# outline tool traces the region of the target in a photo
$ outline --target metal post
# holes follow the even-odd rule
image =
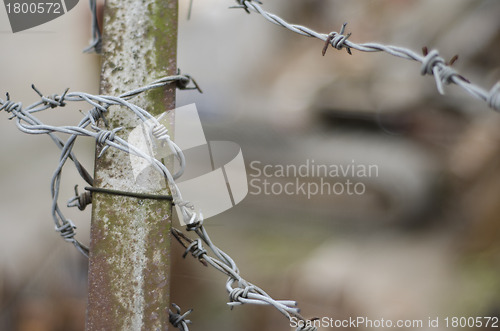
[[[89,293],[87,311],[86,330],[167,330],[169,321],[168,309],[170,277],[169,273],[170,231],[172,208],[170,202],[135,198],[93,192],[93,203],[89,271]],[[163,76],[176,74],[177,15],[178,11],[178,0],[107,0],[105,11],[101,84],[101,94],[117,95],[141,86]],[[109,148],[95,163],[95,179],[94,186],[123,191],[168,194],[168,190],[160,185],[161,179],[153,170],[146,174],[140,186],[134,178],[128,154]],[[168,86],[162,90],[154,90],[136,98],[132,101],[155,115],[175,107],[175,86]],[[124,128],[117,134],[126,139],[129,132],[140,123],[133,114],[117,107],[111,107],[105,115],[109,130],[119,127]],[[96,156],[102,147],[96,147]]]

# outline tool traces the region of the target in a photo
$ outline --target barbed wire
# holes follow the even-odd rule
[[[150,160],[156,168],[165,173],[165,176],[170,176],[171,183],[182,174],[185,166],[185,159],[179,148],[172,142],[159,122],[145,110],[127,101],[140,93],[169,84],[174,83],[181,89],[198,89],[196,82],[192,86],[188,86],[190,82],[194,82],[190,75],[179,75],[165,77],[155,81],[148,85],[121,95],[117,97],[111,96],[96,95],[80,92],[68,92],[68,88],[62,95],[45,96],[32,84],[33,90],[41,97],[39,101],[25,108],[21,104],[11,101],[8,92],[6,101],[0,99],[0,110],[4,110],[12,115],[10,119],[16,118],[16,125],[21,131],[31,134],[48,134],[61,150],[61,154],[58,165],[51,180],[52,206],[51,210],[56,230],[67,241],[73,243],[80,252],[88,257],[88,247],[84,245],[75,238],[75,231],[76,227],[72,221],[65,217],[59,206],[58,202],[62,170],[67,160],[71,159],[80,175],[88,184],[93,185],[93,178],[77,159],[72,150],[77,137],[82,136],[93,137],[97,143],[104,146],[100,153],[100,157],[110,146],[121,150]],[[102,129],[97,127],[97,121],[108,108],[113,105],[124,106],[132,111],[143,121],[152,121],[155,130],[153,134],[160,140],[165,140],[179,162],[180,166],[179,172],[172,176],[165,167],[160,166],[161,162],[153,159],[139,149],[132,146],[115,134],[122,128],[116,128],[110,131]],[[82,102],[86,102],[93,107],[76,126],[58,126],[46,125],[32,114],[51,108],[64,107],[69,102]],[[55,133],[69,134],[68,140],[64,142]],[[74,205],[73,198],[69,205]],[[88,130],[89,125],[92,130]]]
[[[500,111],[500,82],[498,82],[488,91],[479,86],[472,83],[466,78],[451,67],[454,61],[447,61],[439,55],[437,50],[426,51],[424,47],[423,55],[419,55],[414,51],[405,47],[386,45],[373,42],[359,44],[355,43],[348,39],[351,35],[351,33],[344,35],[347,23],[343,24],[339,32],[333,31],[327,34],[317,32],[305,26],[289,23],[277,15],[266,11],[259,5],[264,4],[259,0],[235,0],[238,5],[229,7],[244,9],[249,15],[252,11],[259,14],[270,22],[283,27],[302,36],[312,37],[323,41],[324,45],[322,51],[323,57],[330,46],[338,50],[346,49],[347,53],[352,55],[352,49],[364,52],[384,52],[393,56],[421,63],[420,75],[433,75],[435,79],[437,89],[441,95],[445,95],[444,86],[452,83],[457,85],[475,98],[485,101],[489,107],[496,111]],[[92,16],[92,41],[85,51],[94,51],[100,54],[102,38],[98,24],[96,0],[89,0]],[[188,18],[191,16],[192,4],[192,0],[190,0]]]
[[[123,94],[117,97],[65,91],[60,95],[45,96],[34,86],[31,86],[40,97],[39,101],[25,108],[21,104],[11,101],[8,93],[5,101],[0,98],[0,109],[10,113],[21,131],[31,134],[48,134],[61,151],[59,162],[51,180],[52,205],[51,209],[56,231],[67,241],[71,243],[87,257],[89,248],[76,239],[76,226],[71,220],[65,217],[58,204],[62,170],[68,159],[72,161],[80,175],[89,185],[93,186],[93,178],[78,160],[72,149],[78,137],[85,136],[93,138],[102,148],[98,158],[105,153],[109,147],[146,159],[166,178],[171,189],[174,203],[181,208],[181,216],[187,225],[187,230],[196,233],[199,239],[193,240],[177,229],[172,228],[172,234],[185,248],[184,258],[189,254],[205,265],[209,265],[228,277],[225,287],[229,297],[228,305],[232,307],[245,304],[271,305],[291,321],[292,316],[306,322],[305,318],[301,316],[296,302],[289,300],[276,300],[259,287],[244,279],[233,259],[213,243],[203,225],[203,215],[188,201],[183,200],[175,181],[183,172],[185,165],[185,158],[179,147],[170,139],[167,129],[145,110],[128,101],[134,97],[149,90],[175,83],[179,89],[201,89],[189,75],[179,75],[162,78],[146,86]],[[267,12],[260,7],[261,1],[255,0],[235,0],[239,4],[232,8],[242,8],[248,13],[253,11],[273,23],[303,36],[317,38],[324,42],[322,52],[324,56],[330,46],[338,50],[346,49],[347,53],[352,55],[352,49],[364,52],[384,52],[397,57],[421,63],[421,74],[434,76],[439,93],[444,94],[444,86],[452,83],[457,85],[473,96],[484,101],[493,109],[500,111],[500,83],[496,83],[489,92],[473,84],[451,67],[453,61],[446,62],[436,50],[424,50],[423,55],[402,47],[385,45],[377,43],[355,43],[350,40],[351,33],[345,34],[346,24],[345,22],[338,33],[334,31],[328,34],[320,33],[303,26],[289,23],[275,14]],[[180,172],[173,174],[158,160],[130,144],[119,136],[120,128],[109,130],[99,128],[96,123],[111,106],[123,106],[138,116],[150,128],[150,135],[160,141],[166,142],[180,165]],[[33,114],[50,108],[64,107],[67,102],[83,102],[93,106],[76,126],[55,126],[44,124]],[[92,17],[92,41],[85,51],[101,53],[102,37],[97,18],[97,0],[89,0]],[[190,321],[185,319],[193,310],[182,313],[179,307],[173,303],[175,312],[169,309],[169,320],[174,327],[187,331]],[[77,207],[82,210],[91,202],[91,191],[80,195],[75,186],[75,197],[68,202],[68,207]],[[297,331],[315,331],[316,327],[305,326],[296,328]],[[65,142],[55,134],[67,134],[68,138]],[[209,248],[213,256],[203,247],[203,243]]]
[[[182,313],[180,307],[174,303],[172,303],[172,305],[176,311],[177,312],[173,312],[170,308],[169,311],[169,322],[176,328],[177,328],[182,331],[189,331],[188,324],[192,324],[190,320],[184,319],[194,310],[190,309],[188,311],[183,314]]]
[[[290,300],[275,300],[267,293],[257,286],[247,281],[241,277],[239,270],[232,258],[216,246],[214,244],[203,226],[203,219],[202,214],[198,220],[187,225],[187,231],[194,231],[197,235],[199,239],[193,240],[177,229],[172,228],[171,232],[174,237],[185,249],[184,258],[190,253],[193,257],[198,259],[205,266],[210,265],[221,272],[228,276],[226,283],[226,289],[230,299],[228,303],[231,307],[244,304],[269,305],[273,306],[286,317],[290,320],[295,317],[303,321],[306,321],[300,314],[300,309],[296,307],[298,302]],[[214,257],[208,255],[207,250],[202,247],[204,242],[216,256]]]
[[[371,42],[359,44],[352,42],[349,38],[351,33],[344,35],[347,23],[343,24],[339,32],[330,32],[329,34],[319,33],[307,27],[301,25],[291,24],[275,14],[266,11],[260,6],[262,2],[258,0],[234,0],[239,4],[230,8],[242,8],[248,13],[254,12],[259,14],[270,22],[285,28],[300,35],[319,39],[325,42],[322,52],[324,56],[330,45],[334,48],[338,50],[346,49],[348,53],[352,55],[352,49],[364,52],[384,52],[397,57],[422,63],[421,64],[421,75],[434,75],[437,88],[440,94],[445,95],[444,86],[453,83],[457,85],[476,98],[485,101],[489,107],[500,112],[500,82],[497,83],[488,91],[478,86],[473,84],[467,79],[451,67],[454,61],[445,61],[436,49],[429,52],[424,49],[422,56],[413,51],[403,47],[386,45]]]
[[[25,108],[19,103],[12,101],[8,92],[6,101],[0,99],[0,108],[11,115],[10,120],[15,118],[17,127],[23,132],[30,134],[48,134],[61,150],[59,162],[51,180],[52,212],[55,229],[66,241],[71,243],[88,258],[89,251],[87,247],[76,239],[76,226],[71,220],[65,217],[58,204],[62,171],[68,159],[72,161],[83,179],[89,184],[93,185],[93,179],[73,154],[73,147],[78,137],[92,137],[102,148],[98,157],[100,157],[111,147],[147,160],[166,179],[172,193],[173,203],[180,208],[180,215],[187,226],[187,230],[195,232],[199,239],[193,241],[178,230],[173,231],[174,236],[186,249],[184,256],[190,253],[204,264],[209,265],[227,276],[226,287],[229,297],[228,305],[232,307],[243,304],[270,305],[274,307],[290,320],[294,317],[306,321],[300,314],[295,301],[287,300],[276,300],[259,287],[249,282],[242,277],[236,264],[232,258],[213,243],[203,225],[203,214],[195,210],[195,205],[183,199],[175,180],[184,172],[185,160],[182,150],[171,140],[167,129],[153,116],[146,110],[128,101],[141,93],[170,84],[175,84],[180,89],[194,89],[201,90],[192,76],[179,74],[162,78],[142,87],[117,96],[96,95],[80,92],[71,92],[67,89],[60,95],[44,96],[35,86],[31,86],[40,97],[39,101]],[[132,112],[145,124],[151,138],[167,144],[180,166],[180,170],[175,174],[171,174],[164,164],[119,136],[120,127],[109,130],[98,127],[97,122],[111,106],[120,106]],[[68,102],[86,102],[92,107],[77,125],[54,126],[43,123],[34,114],[50,108],[65,107]],[[83,209],[91,200],[91,196],[81,197],[75,186],[75,197],[69,200],[68,206]],[[170,314],[176,325],[183,330],[187,330],[187,323],[184,319],[189,312],[180,316],[180,308],[177,313]],[[64,141],[55,134],[64,134],[70,136]],[[202,242],[206,244],[213,255],[212,257],[202,246]]]

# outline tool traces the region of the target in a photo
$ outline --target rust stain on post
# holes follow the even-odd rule
[[[131,198],[94,192],[93,201],[89,270],[89,294],[87,312],[86,330],[164,330],[168,328],[170,240],[169,234],[172,209],[171,203],[163,201]],[[160,77],[176,73],[177,16],[178,9],[177,0],[107,0],[105,12],[101,88],[101,94],[117,95],[144,85]],[[140,184],[134,177],[128,154],[109,148],[95,164],[95,186],[125,191],[169,194],[162,179],[155,171],[149,169],[142,173]],[[175,86],[168,86],[164,89],[136,97],[133,102],[154,114],[160,114],[175,107]],[[117,107],[111,107],[105,116],[109,124],[108,129],[123,127],[117,134],[126,140],[128,135],[140,122],[131,112]],[[100,146],[96,147],[96,156],[100,151]]]

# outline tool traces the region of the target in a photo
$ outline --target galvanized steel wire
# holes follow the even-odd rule
[[[175,312],[173,312],[170,308],[169,311],[169,320],[172,325],[182,331],[189,331],[188,324],[191,324],[191,321],[186,319],[186,317],[194,310],[190,309],[184,313],[181,312],[181,308],[173,302],[172,305],[175,310]]]
[[[485,101],[489,107],[500,112],[500,82],[494,85],[490,90],[486,90],[472,83],[467,79],[451,67],[451,63],[445,61],[436,49],[429,52],[425,51],[423,55],[418,54],[411,50],[403,47],[386,45],[372,42],[359,44],[348,39],[352,34],[344,34],[347,22],[343,24],[339,32],[334,31],[328,34],[323,33],[319,33],[305,26],[289,23],[280,17],[272,13],[267,12],[260,6],[263,2],[256,0],[234,0],[239,4],[230,8],[242,8],[248,13],[254,12],[259,14],[270,22],[285,28],[300,35],[315,38],[324,41],[323,56],[330,45],[334,48],[338,50],[346,49],[349,54],[352,54],[352,49],[364,52],[384,52],[397,57],[421,63],[421,75],[434,75],[437,88],[440,94],[445,94],[444,86],[452,83],[457,85],[476,98]]]
[[[118,96],[94,95],[81,92],[70,92],[66,90],[60,95],[45,96],[33,86],[34,91],[41,97],[39,101],[25,108],[19,103],[12,101],[7,93],[7,100],[0,99],[0,109],[10,113],[20,131],[31,134],[47,134],[61,150],[59,162],[51,181],[52,204],[51,209],[56,231],[67,241],[73,244],[81,253],[88,256],[88,248],[76,239],[76,227],[72,221],[65,217],[58,204],[62,170],[68,159],[72,161],[79,174],[92,187],[93,178],[78,160],[73,151],[74,144],[78,137],[84,136],[93,138],[102,147],[99,157],[111,147],[146,159],[165,177],[171,189],[174,203],[181,208],[182,217],[187,225],[187,230],[195,233],[198,237],[195,241],[176,229],[172,230],[173,235],[185,248],[184,257],[190,254],[204,264],[209,265],[227,276],[226,287],[231,307],[244,304],[271,305],[289,319],[293,317],[306,321],[300,314],[295,301],[287,300],[276,300],[259,287],[249,282],[242,277],[236,264],[231,257],[213,243],[203,225],[203,215],[195,210],[194,206],[183,198],[174,180],[182,174],[185,164],[185,158],[179,147],[170,139],[167,129],[162,125],[147,111],[128,101],[141,93],[173,83],[180,89],[200,89],[195,81],[188,75],[178,75],[161,78],[145,86]],[[437,50],[424,51],[422,56],[407,48],[370,42],[358,44],[350,39],[351,33],[345,34],[346,23],[343,24],[339,32],[320,33],[301,25],[291,24],[275,14],[267,12],[260,6],[263,2],[256,0],[235,0],[238,5],[231,7],[244,9],[248,13],[255,12],[271,22],[300,35],[319,39],[325,43],[322,52],[324,56],[330,46],[338,50],[346,49],[349,54],[354,50],[365,52],[384,52],[393,56],[421,63],[420,71],[421,75],[433,75],[439,93],[445,94],[444,86],[452,83],[457,85],[474,97],[487,103],[490,108],[500,111],[500,82],[494,85],[490,90],[486,90],[472,83],[451,67],[452,63],[444,60]],[[174,175],[158,160],[130,144],[119,135],[121,128],[106,130],[97,126],[97,122],[111,106],[122,106],[131,111],[143,122],[149,126],[151,136],[166,143],[179,162],[181,170]],[[48,125],[40,121],[34,114],[50,108],[63,107],[69,102],[84,102],[92,106],[77,125],[61,126]],[[96,0],[89,0],[92,14],[92,41],[86,51],[101,52],[101,33],[98,25]],[[185,319],[191,310],[184,313],[174,304],[175,313],[169,309],[170,321],[176,328],[187,331],[190,321]],[[67,204],[82,209],[92,200],[89,192],[82,196],[75,190],[75,197]],[[296,330],[317,330],[313,327],[300,327]],[[67,135],[68,139],[64,141],[57,134]],[[202,245],[207,245],[208,251]]]
[[[45,96],[32,84],[34,90],[40,97],[40,101],[24,108],[21,103],[12,102],[8,93],[5,101],[0,98],[0,111],[3,110],[11,114],[11,119],[15,118],[17,127],[23,132],[30,134],[48,134],[61,150],[59,163],[52,177],[51,184],[52,205],[51,209],[56,231],[67,241],[72,243],[83,255],[88,256],[88,248],[76,239],[76,227],[72,221],[65,217],[58,203],[62,170],[68,159],[72,160],[79,174],[89,185],[93,186],[93,178],[78,160],[72,150],[76,140],[80,136],[86,136],[94,138],[99,145],[103,146],[99,156],[106,152],[109,147],[113,147],[123,151],[149,160],[155,168],[164,174],[172,188],[176,188],[174,180],[182,174],[185,166],[184,156],[177,145],[171,141],[166,129],[149,113],[145,110],[128,101],[130,99],[146,91],[173,83],[182,89],[195,89],[197,85],[187,86],[193,81],[189,75],[182,75],[178,75],[165,77],[155,81],[148,85],[121,95],[117,97],[112,96],[96,95],[80,92],[70,92],[66,90],[60,95]],[[181,166],[179,172],[173,175],[168,170],[161,162],[146,154],[117,135],[121,128],[107,130],[97,127],[97,120],[113,105],[123,106],[136,114],[141,120],[151,126],[152,135],[161,141],[166,141]],[[88,103],[92,107],[77,125],[61,126],[48,125],[39,120],[34,114],[49,109],[66,106],[67,102],[83,102]],[[69,206],[77,206],[82,210],[84,202],[74,198],[69,201]],[[175,193],[174,201],[178,200],[180,204],[185,204],[179,191]],[[70,137],[65,141],[58,137],[56,133],[66,134]],[[184,211],[188,207],[183,207],[183,213],[191,216],[190,212]],[[88,201],[89,197],[83,199]]]
[[[304,321],[294,300],[276,300],[259,287],[249,282],[242,277],[236,264],[232,258],[213,243],[203,225],[203,215],[195,209],[192,203],[183,199],[175,181],[183,172],[185,165],[185,160],[182,150],[171,140],[166,128],[146,110],[128,101],[141,93],[173,83],[180,89],[201,89],[189,75],[177,75],[162,78],[142,87],[118,96],[96,95],[80,92],[70,92],[66,90],[60,95],[44,96],[36,87],[31,86],[40,97],[40,101],[24,108],[21,103],[12,101],[8,93],[6,100],[0,99],[0,108],[11,115],[11,119],[15,119],[17,127],[23,132],[30,134],[48,134],[62,151],[51,181],[52,213],[55,229],[66,241],[71,243],[88,258],[89,248],[76,239],[76,226],[71,220],[65,217],[58,203],[60,192],[62,170],[68,159],[72,161],[80,175],[91,186],[94,180],[77,159],[72,149],[78,137],[91,137],[102,147],[98,157],[102,155],[111,147],[145,159],[167,180],[172,193],[172,200],[181,210],[181,215],[188,230],[196,233],[198,239],[193,241],[178,230],[173,230],[174,236],[183,244],[187,243],[185,256],[190,253],[204,263],[210,265],[227,276],[226,287],[229,297],[228,305],[233,306],[245,304],[268,305],[273,306],[290,320],[292,316]],[[96,122],[113,106],[120,106],[134,113],[149,129],[149,136],[167,144],[180,165],[179,173],[172,174],[161,161],[147,154],[120,136],[121,127],[109,130],[98,127]],[[43,123],[34,114],[48,109],[65,106],[70,102],[86,102],[92,107],[77,125],[56,126]],[[182,314],[176,305],[177,313],[169,311],[171,323],[182,330],[188,330],[188,322],[185,318],[189,312]],[[88,194],[79,195],[75,186],[75,197],[68,202],[68,207],[77,207],[82,210],[92,200]],[[63,134],[69,136],[65,142],[55,134]],[[203,248],[202,243],[206,243],[213,257]]]
[[[352,49],[364,52],[384,52],[393,56],[421,63],[421,67],[420,71],[421,75],[433,75],[439,93],[443,95],[445,94],[444,86],[452,83],[457,85],[474,97],[484,101],[492,110],[500,111],[500,82],[496,83],[489,91],[471,82],[466,78],[451,67],[453,61],[448,62],[440,56],[437,50],[426,51],[421,55],[410,49],[398,46],[386,45],[379,43],[372,42],[364,43],[355,43],[349,39],[352,33],[344,34],[347,23],[343,24],[339,32],[333,31],[327,34],[317,32],[305,26],[289,23],[278,15],[265,11],[260,5],[264,4],[259,0],[235,0],[238,4],[229,8],[239,8],[243,9],[248,13],[254,12],[259,14],[270,22],[283,27],[291,31],[300,35],[319,39],[324,42],[323,53],[324,56],[329,46],[339,50],[346,49],[347,52],[352,55]],[[96,0],[89,0],[92,16],[92,41],[85,51],[94,51],[100,54],[102,38],[98,24]],[[192,9],[192,3],[190,3],[189,12],[189,17]]]

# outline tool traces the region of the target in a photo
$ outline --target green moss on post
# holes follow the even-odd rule
[[[170,230],[172,207],[169,202],[134,198],[98,193],[93,194],[93,204],[89,272],[89,293],[86,330],[166,330],[168,326],[169,288]],[[177,0],[107,0],[104,21],[103,59],[101,79],[101,93],[115,95],[134,89],[163,76],[176,74],[177,15],[178,9]],[[136,183],[128,155],[120,151],[109,149],[100,159],[96,159],[95,170],[95,186],[125,191],[169,194],[168,190],[158,183],[164,183],[156,172],[149,171],[141,185]],[[175,85],[136,97],[133,102],[156,115],[175,107]],[[118,107],[111,107],[105,116],[110,128],[123,127],[118,135],[126,140],[129,134],[140,122],[132,113]],[[96,156],[100,151],[100,146],[96,147]]]

